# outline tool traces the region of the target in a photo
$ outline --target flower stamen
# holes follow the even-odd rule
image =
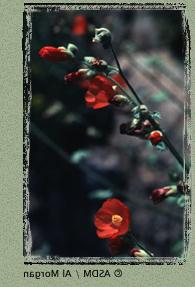
[[[116,214],[114,215],[112,215],[112,223],[116,226],[120,226],[120,225],[123,220],[123,219],[120,215]]]

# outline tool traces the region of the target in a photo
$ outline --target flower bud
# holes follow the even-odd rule
[[[111,103],[117,106],[123,106],[129,103],[129,101],[127,97],[123,95],[118,94],[116,95],[112,98]]]
[[[177,186],[175,185],[171,185],[173,186],[167,186],[162,188],[156,189],[153,190],[151,195],[151,199],[152,199],[154,203],[158,203],[162,201],[167,197],[173,195],[175,195],[177,192]]]
[[[141,258],[146,257],[150,257],[150,256],[147,252],[142,249],[138,248],[134,248],[130,251],[130,255],[133,257],[140,257]]]
[[[161,131],[155,130],[153,131],[152,131],[148,137],[149,140],[151,141],[152,145],[156,146],[157,145],[162,141],[163,135]]]
[[[97,29],[96,27],[95,32],[95,36],[92,41],[93,42],[101,43],[105,49],[110,47],[111,42],[111,37],[112,39],[111,33],[108,29],[104,28],[99,28]]]
[[[58,47],[58,48],[51,46],[44,46],[46,47],[42,47],[39,51],[39,56],[42,58],[52,62],[57,62],[66,61],[70,56],[68,52],[65,47]]]
[[[84,62],[86,62],[88,64],[92,64],[92,62],[96,60],[96,58],[91,56],[85,56],[84,58]]]
[[[75,45],[71,44],[68,44],[68,47],[66,48],[63,46],[58,47],[48,46],[42,47],[39,51],[39,56],[49,61],[54,62],[60,62],[68,60],[73,59],[78,51],[78,49]]]
[[[71,43],[69,43],[67,47],[67,50],[71,52],[73,55],[74,56],[76,56],[78,54],[78,50],[79,51],[77,46]]]
[[[135,118],[144,118],[145,116],[145,119],[147,115],[148,117],[148,108],[144,105],[139,105],[141,106],[137,106],[133,108],[131,112],[132,112],[132,113]]]

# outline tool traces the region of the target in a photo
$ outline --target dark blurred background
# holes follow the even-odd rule
[[[184,74],[184,40],[182,32],[182,19],[181,12],[176,10],[140,10],[54,11],[41,10],[32,14],[31,76],[32,82],[32,93],[30,139],[30,165],[29,169],[30,193],[30,220],[34,255],[54,255],[69,257],[93,256],[97,257],[110,256],[106,240],[98,239],[92,218],[106,198],[117,197],[127,204],[131,211],[133,231],[138,240],[156,256],[180,256],[183,249],[183,207],[174,199],[169,199],[158,205],[154,205],[149,198],[152,189],[172,184],[177,180],[177,175],[181,170],[170,151],[158,152],[148,143],[137,138],[120,134],[119,127],[121,123],[128,121],[128,115],[122,110],[110,106],[99,110],[93,110],[85,106],[84,96],[85,91],[78,87],[64,82],[64,75],[78,68],[61,63],[57,64],[45,61],[38,56],[38,50],[44,46],[66,46],[70,42],[78,45],[80,57],[93,56],[104,59],[110,64],[115,65],[113,58],[109,50],[104,50],[101,45],[91,43],[91,32],[93,27],[106,27],[113,32],[113,43],[126,76],[142,99],[150,109],[161,113],[161,124],[178,151],[182,153],[183,132]],[[72,30],[76,15],[82,15],[86,17],[89,29],[84,35],[75,35]]]

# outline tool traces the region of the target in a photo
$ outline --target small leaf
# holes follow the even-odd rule
[[[185,206],[185,197],[186,196],[182,195],[178,198],[177,202],[178,206],[182,208]]]
[[[159,143],[155,146],[158,151],[164,151],[166,148],[166,144],[165,146],[164,142],[161,142]]]
[[[157,120],[161,119],[161,115],[160,112],[152,112],[151,114],[153,119]]]

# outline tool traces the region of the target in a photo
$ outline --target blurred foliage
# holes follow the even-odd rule
[[[113,196],[113,192],[110,190],[96,190],[94,191],[89,194],[89,198],[94,199],[95,199],[105,200],[112,197]]]

